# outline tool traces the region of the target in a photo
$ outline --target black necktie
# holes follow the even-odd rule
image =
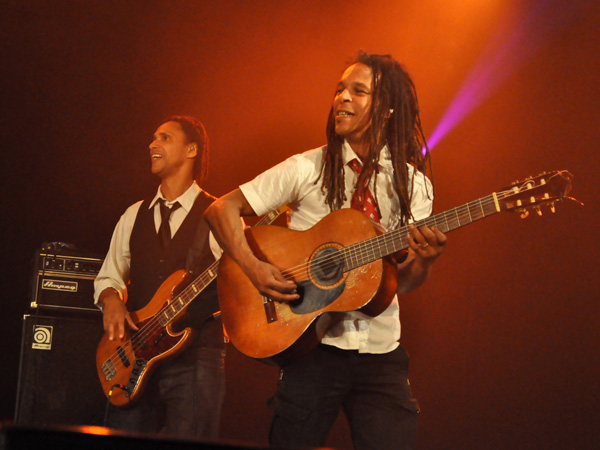
[[[158,234],[163,250],[166,250],[171,240],[171,233],[169,221],[171,213],[181,206],[178,202],[174,203],[171,208],[167,207],[164,199],[159,199],[160,204],[161,220],[161,224],[159,228]]]

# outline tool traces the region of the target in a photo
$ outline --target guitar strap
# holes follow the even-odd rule
[[[208,342],[222,343],[221,326],[207,326],[206,321],[212,318],[214,313],[220,310],[217,292],[217,283],[213,281],[203,291],[197,301],[192,302],[187,309],[187,318],[180,323],[181,327],[190,326],[197,329],[201,329],[203,334],[208,334],[213,337],[203,339]],[[190,276],[190,280],[194,280],[204,272],[215,260],[215,258],[209,244],[209,238],[210,230],[205,219],[201,216],[197,226],[192,243],[187,253],[186,262],[186,270]],[[203,213],[213,202],[216,198],[202,190],[193,206]]]
[[[195,279],[199,275],[215,260],[209,245],[209,228],[204,218],[200,218],[193,240],[192,244],[188,251],[186,261],[186,270],[191,275],[191,279]],[[204,212],[212,203],[216,198],[202,190],[197,198],[194,206]]]

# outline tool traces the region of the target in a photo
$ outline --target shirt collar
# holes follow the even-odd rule
[[[156,194],[152,200],[149,205],[149,209],[153,208],[160,198],[165,200],[167,206],[171,207],[177,201],[181,206],[184,209],[188,212],[191,210],[198,194],[202,190],[195,181],[194,181],[186,191],[180,196],[172,202],[168,202],[164,197],[159,186]]]
[[[355,158],[360,160],[348,142],[345,139],[342,148],[342,156],[344,165],[346,165]],[[388,148],[386,144],[382,150],[381,150],[378,163],[382,168],[388,169],[392,168],[391,156]]]

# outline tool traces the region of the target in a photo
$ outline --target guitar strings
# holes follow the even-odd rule
[[[127,343],[131,343],[131,349],[134,353],[142,347],[148,338],[163,328],[176,318],[206,285],[216,278],[218,261],[215,261],[208,269],[186,288],[174,299],[148,320],[144,326],[137,331],[122,345],[116,347],[120,347],[126,350]],[[120,369],[126,366],[119,355],[118,349],[107,358],[105,362],[109,360],[115,369]],[[182,305],[178,311],[173,310],[173,306],[177,302]],[[203,285],[205,286],[194,293],[194,286]],[[161,324],[161,318],[165,318],[165,324]],[[174,314],[170,315],[168,310],[172,310]],[[214,276],[210,275],[212,271]]]
[[[281,272],[287,279],[292,280],[308,272],[308,268],[312,266],[326,270],[336,266],[341,253],[345,262],[349,255],[359,263],[350,269],[352,269],[408,247],[408,241],[406,236],[409,228],[406,226],[368,239],[344,248],[335,254],[313,259],[307,263],[303,263]],[[468,220],[465,225],[499,212],[496,208],[494,194],[487,196],[452,209],[413,223],[418,227],[423,225],[440,227],[438,221],[446,224],[446,231],[451,231],[461,226],[462,221]],[[532,179],[521,182],[520,184],[502,191],[496,192],[496,199],[501,200],[534,189],[530,184],[536,182]],[[568,171],[562,170],[548,174],[547,182],[557,177],[565,178],[569,185],[571,176]],[[386,249],[385,255],[376,253],[373,244],[377,241],[383,241]],[[481,211],[474,219],[470,208],[478,204]],[[494,203],[494,208],[486,214],[484,209],[492,205]],[[388,247],[391,243],[393,250],[389,251]],[[544,201],[553,201],[548,196]],[[451,227],[448,221],[457,226]],[[366,255],[367,261],[362,263]],[[541,183],[537,188],[547,183]],[[561,198],[564,193],[555,198]],[[379,245],[379,250],[384,246]],[[400,247],[397,246],[399,240]]]
[[[300,279],[299,277],[306,274],[310,267],[323,269],[323,271],[333,270],[339,263],[340,259],[346,264],[349,259],[357,262],[352,269],[373,261],[386,255],[408,248],[408,240],[406,236],[409,230],[408,225],[398,229],[370,238],[343,248],[337,252],[313,259],[282,271],[283,276],[289,280]],[[493,195],[490,195],[414,223],[418,227],[424,225],[442,228],[441,224],[445,224],[447,232],[455,229],[463,223],[468,224],[497,212]],[[514,191],[507,190],[496,193],[497,198],[501,200],[514,194]],[[486,213],[485,209],[494,204],[494,209]],[[385,247],[385,252],[380,254],[380,250]],[[472,207],[476,207],[481,211],[476,211]],[[450,225],[458,225],[453,227]]]

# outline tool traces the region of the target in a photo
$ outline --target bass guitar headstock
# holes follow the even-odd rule
[[[571,187],[573,175],[566,170],[555,170],[557,171],[544,172],[534,177],[529,177],[521,181],[516,181],[509,186],[496,193],[498,203],[501,210],[506,211],[519,213],[522,218],[526,218],[532,209],[536,211],[538,215],[542,215],[542,206],[547,206],[551,212],[555,212],[555,204],[565,199],[577,200],[568,197]]]

